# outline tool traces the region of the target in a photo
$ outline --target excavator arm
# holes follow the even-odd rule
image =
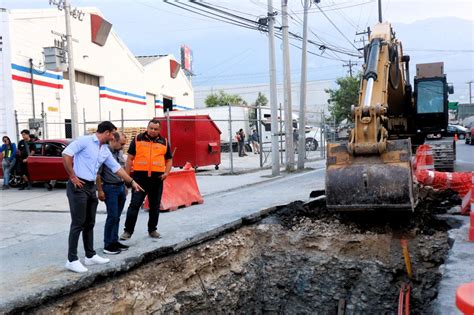
[[[351,112],[354,122],[354,127],[351,131],[348,143],[328,143],[327,153],[326,192],[327,208],[340,211],[347,210],[373,210],[377,209],[414,210],[411,165],[411,144],[409,139],[401,140],[389,140],[387,129],[388,121],[387,114],[392,106],[394,112],[410,105],[406,103],[407,79],[408,65],[403,57],[402,45],[395,37],[389,23],[380,23],[375,26],[370,36],[370,43],[366,48],[366,53],[363,78],[360,88],[358,106],[352,106]],[[389,105],[389,100],[393,100]]]

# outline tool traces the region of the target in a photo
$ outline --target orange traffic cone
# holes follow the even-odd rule
[[[454,141],[458,141],[458,136],[456,133],[454,136]]]

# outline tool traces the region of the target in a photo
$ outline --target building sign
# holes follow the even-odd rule
[[[192,51],[188,46],[184,45],[182,45],[181,48],[181,67],[185,70],[190,73],[192,73],[192,64],[193,58]]]
[[[30,118],[29,120],[28,118],[29,129],[38,129],[43,127],[43,119],[38,119]]]
[[[104,46],[112,26],[112,24],[107,21],[100,16],[96,14],[90,14],[91,26],[91,41],[96,44],[100,46]]]

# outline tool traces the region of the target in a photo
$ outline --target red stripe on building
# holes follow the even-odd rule
[[[155,108],[161,108],[162,110],[163,106],[161,105],[155,105]]]
[[[48,87],[59,89],[63,89],[63,85],[61,84],[56,84],[44,81],[34,79],[36,80],[33,81],[35,85],[43,86]],[[27,78],[16,75],[12,75],[12,79],[17,81],[31,84],[31,78]]]
[[[128,103],[132,103],[142,105],[146,105],[146,102],[137,101],[123,98],[118,97],[109,95],[107,94],[100,94],[100,98],[106,98],[110,99],[124,102]]]

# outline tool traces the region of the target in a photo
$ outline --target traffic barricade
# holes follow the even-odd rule
[[[462,201],[461,213],[464,214],[470,213],[468,212],[474,213],[474,173],[473,171],[473,175],[471,178],[471,185],[470,190],[464,197]],[[474,225],[470,227],[474,228]]]
[[[474,314],[474,282],[470,282],[472,283],[467,283],[462,285],[457,288],[456,293],[456,305],[459,310],[464,314]]]
[[[434,163],[433,154],[431,146],[427,144],[423,144],[418,147],[416,152],[414,164],[413,166],[415,170],[434,170]]]
[[[170,172],[163,184],[163,192],[160,205],[160,211],[173,211],[183,207],[188,207],[194,204],[199,204],[203,203],[203,199],[200,193],[197,183],[194,169],[193,168]],[[143,208],[145,209],[149,209],[149,205],[148,198],[146,198]]]
[[[461,198],[465,196],[471,189],[472,177],[472,172],[441,172],[429,170],[418,169],[415,174],[418,182],[424,185],[432,187],[438,189],[451,189],[455,191],[459,194]]]

